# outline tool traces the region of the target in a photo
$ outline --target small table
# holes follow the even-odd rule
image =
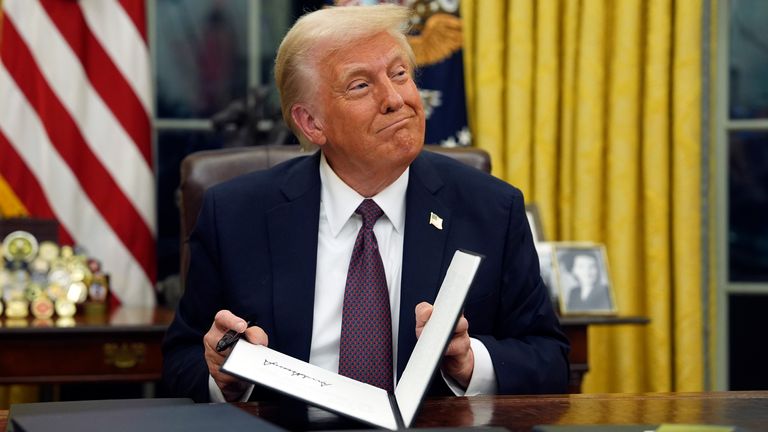
[[[622,317],[612,316],[568,316],[564,317],[560,317],[560,323],[566,335],[570,340],[571,348],[569,357],[571,375],[570,373],[569,393],[581,393],[581,387],[584,375],[589,371],[588,352],[588,326],[603,325],[636,324],[646,324],[650,321],[647,317],[631,316]]]
[[[139,308],[118,308],[103,314],[94,314],[90,316],[76,316],[74,320],[40,320],[30,317],[16,320],[2,317],[0,324],[0,384],[41,384],[110,381],[135,382],[160,380],[162,367],[161,343],[166,330],[173,317],[173,311],[165,309]]]

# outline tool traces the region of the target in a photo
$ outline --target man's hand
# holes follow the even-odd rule
[[[226,400],[231,401],[237,400],[249,385],[230,375],[223,373],[219,370],[225,359],[231,353],[231,348],[219,353],[215,348],[218,342],[228,330],[232,329],[243,334],[250,343],[268,346],[268,338],[266,334],[260,327],[254,326],[246,328],[246,321],[227,310],[221,310],[216,314],[214,322],[209,330],[205,335],[203,339],[205,350],[205,359],[211,376],[221,390]]]
[[[454,378],[465,390],[469,384],[474,368],[474,357],[468,332],[468,322],[462,314],[459,320],[444,355],[441,368],[443,372]],[[417,338],[420,336],[426,323],[431,316],[433,310],[433,306],[425,301],[417,305],[415,309],[416,332]]]

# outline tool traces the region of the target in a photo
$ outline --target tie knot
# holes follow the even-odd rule
[[[382,216],[384,212],[372,199],[365,199],[358,207],[355,212],[361,215],[363,220],[363,229],[372,229],[378,218]]]

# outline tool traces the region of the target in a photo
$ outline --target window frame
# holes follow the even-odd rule
[[[729,205],[728,185],[729,181],[729,133],[735,131],[749,131],[768,132],[768,119],[731,119],[729,113],[730,96],[729,91],[730,37],[730,13],[732,0],[720,0],[717,4],[717,33],[716,108],[714,136],[716,143],[714,151],[715,161],[714,167],[716,174],[716,249],[717,295],[717,337],[715,390],[725,391],[730,388],[729,377],[730,366],[729,361],[729,299],[732,294],[768,295],[768,283],[748,282],[734,282],[730,280],[729,269],[729,248],[728,235],[730,223],[728,215]]]

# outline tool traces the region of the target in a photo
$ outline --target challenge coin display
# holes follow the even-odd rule
[[[39,242],[33,235],[25,231],[14,231],[0,241],[0,293],[0,314],[9,319],[24,321],[29,314],[33,315],[38,323],[53,323],[52,317],[57,315],[56,325],[71,321],[82,306],[84,311],[88,303],[98,303],[99,307],[88,312],[106,313],[106,301],[108,293],[108,276],[102,272],[101,265],[97,259],[86,256],[81,249],[66,245],[62,246],[50,241]]]

